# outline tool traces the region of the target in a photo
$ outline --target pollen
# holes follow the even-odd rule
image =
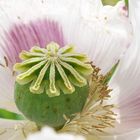
[[[119,63],[119,60],[106,75],[104,75],[100,74],[100,69],[97,67],[93,65],[93,68],[94,70],[90,80],[90,88],[88,97],[83,109],[80,113],[75,114],[75,117],[71,120],[67,119],[67,121],[63,128],[59,131],[62,132],[72,132],[77,134],[81,134],[85,136],[89,136],[90,135],[99,137],[98,136],[109,134],[107,133],[109,129],[115,127],[116,122],[117,114],[114,113],[115,105],[113,104],[109,104],[108,102],[111,97],[110,93],[113,90],[109,89],[108,84],[116,69]]]

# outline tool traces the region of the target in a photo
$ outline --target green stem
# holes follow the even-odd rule
[[[129,3],[128,0],[125,0],[125,3],[128,8],[129,4],[128,6]]]
[[[21,115],[14,112],[6,111],[8,110],[2,109],[0,107],[0,118],[6,119],[17,120],[25,120],[25,118]]]

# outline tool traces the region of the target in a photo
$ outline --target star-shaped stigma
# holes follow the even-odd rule
[[[30,87],[30,91],[37,94],[44,93],[44,90],[49,97],[58,96],[60,95],[60,91],[61,91],[65,94],[69,94],[74,92],[76,86],[78,87],[82,87],[86,85],[87,85],[87,80],[90,74],[92,74],[93,70],[92,66],[91,65],[87,56],[83,54],[77,53],[74,50],[74,46],[72,45],[68,45],[64,47],[59,48],[61,47],[56,43],[52,42],[45,47],[47,48],[41,48],[37,46],[33,47],[29,52],[27,51],[22,51],[19,56],[22,61],[21,63],[18,63],[14,65],[14,70],[19,72],[19,74],[16,78],[16,80],[19,84],[24,85],[28,83],[31,83]]]

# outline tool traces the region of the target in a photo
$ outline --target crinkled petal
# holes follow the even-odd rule
[[[140,130],[135,130],[135,131],[121,135],[116,137],[116,140],[139,140],[140,136]]]
[[[115,136],[105,136],[100,139],[103,140],[139,140],[140,138],[140,130],[139,129],[132,132],[128,133],[126,133],[121,135]]]
[[[127,11],[123,10],[124,5],[121,1],[116,7],[107,6],[103,7],[100,0],[88,0],[66,1],[62,0],[59,2],[55,0],[44,1],[38,0],[37,1],[31,0],[32,1],[27,0],[23,1],[11,0],[10,2],[6,0],[0,2],[1,6],[1,20],[2,18],[1,25],[2,31],[4,30],[3,35],[1,33],[2,39],[1,43],[4,49],[10,60],[14,61],[18,60],[18,56],[19,52],[23,49],[29,49],[34,45],[38,45],[42,46],[53,40],[59,43],[63,46],[65,41],[69,44],[74,44],[77,46],[77,50],[88,54],[91,59],[92,60],[105,71],[109,69],[123,54],[129,46],[131,38],[131,27],[127,17],[126,16],[126,12]],[[50,25],[49,26],[41,20],[36,23],[32,22],[29,25],[29,21],[34,21],[38,19],[42,19],[47,18],[49,22],[46,23]],[[55,27],[51,25],[55,23],[56,28],[58,28],[55,33],[47,29]],[[9,45],[8,50],[4,47]],[[46,33],[48,36],[46,38],[45,40]],[[50,22],[51,19],[54,23]],[[10,29],[10,34],[8,33]]]
[[[95,64],[101,68],[103,72],[107,72],[115,62],[117,62],[124,54],[129,47],[131,42],[132,32],[132,30],[131,25],[127,16],[127,10],[126,12],[124,8],[124,4],[121,0],[115,7],[107,6],[101,7],[98,11],[98,13],[94,14],[89,10],[89,14],[86,15],[82,14],[79,16],[75,17],[69,16],[70,17],[67,24],[63,25],[64,34],[67,39],[67,41],[72,43],[76,45],[77,46],[77,50],[81,52],[87,53],[88,55],[94,63]],[[92,4],[90,5],[89,3],[89,9]],[[71,22],[71,18],[73,18],[72,20]]]
[[[118,119],[118,123],[116,127],[116,133],[120,133],[129,132],[134,130],[140,128],[140,81],[139,83],[140,75],[140,34],[139,36],[140,30],[140,21],[139,14],[138,14],[140,11],[140,2],[138,1],[136,2],[135,0],[130,2],[130,15],[133,15],[133,17],[131,16],[132,23],[134,28],[134,36],[133,40],[132,47],[130,47],[127,53],[121,62],[120,65],[119,69],[117,73],[111,83],[113,90],[112,94],[117,95],[118,95],[118,99],[116,96],[115,101],[117,102],[119,111]]]
[[[67,21],[72,20],[68,18],[71,15],[78,16],[76,15],[80,16],[79,12],[81,8],[83,9],[82,5],[89,5],[91,2],[94,6],[91,8],[96,9],[101,5],[101,1],[99,0],[87,0],[89,1],[81,0],[76,0],[78,1],[70,0],[72,1],[66,0],[60,0],[59,2],[56,0],[47,0],[49,1],[43,0],[24,0],[26,1],[18,0],[11,0],[10,2],[7,0],[4,0],[0,1],[0,15],[2,20],[0,21],[1,29],[0,27],[1,35],[0,33],[1,39],[0,43],[4,51],[9,59],[9,61],[16,62],[18,59],[19,52],[24,49],[25,50],[29,49],[33,46],[35,45],[39,45],[43,47],[48,44],[48,42],[54,41],[58,43],[62,46],[64,46],[64,39],[63,34],[62,32],[63,28],[60,22]],[[66,26],[66,22],[64,23]]]

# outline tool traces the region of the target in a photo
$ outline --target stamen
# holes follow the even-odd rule
[[[7,68],[8,66],[8,60],[6,56],[4,56],[5,64]]]
[[[7,132],[7,130],[3,128],[0,128],[0,135],[2,135]]]
[[[109,93],[113,90],[108,89],[108,87],[107,85],[112,76],[116,69],[118,65],[118,64],[119,63],[115,64],[109,72],[104,76],[100,74],[99,73],[100,70],[94,66],[93,65],[94,69],[93,76],[91,79],[90,85],[90,89],[89,96],[85,105],[81,113],[77,114],[73,119],[73,120],[67,122],[64,126],[60,131],[63,132],[70,132],[79,133],[85,135],[93,135],[95,136],[101,134],[99,135],[107,134],[106,131],[109,128],[111,128],[115,126],[116,120],[116,115],[113,111],[113,110],[115,107],[115,105],[111,104],[106,104],[104,101],[109,99],[110,98]],[[103,82],[106,81],[108,82]]]
[[[5,67],[5,65],[0,63],[0,66]]]

